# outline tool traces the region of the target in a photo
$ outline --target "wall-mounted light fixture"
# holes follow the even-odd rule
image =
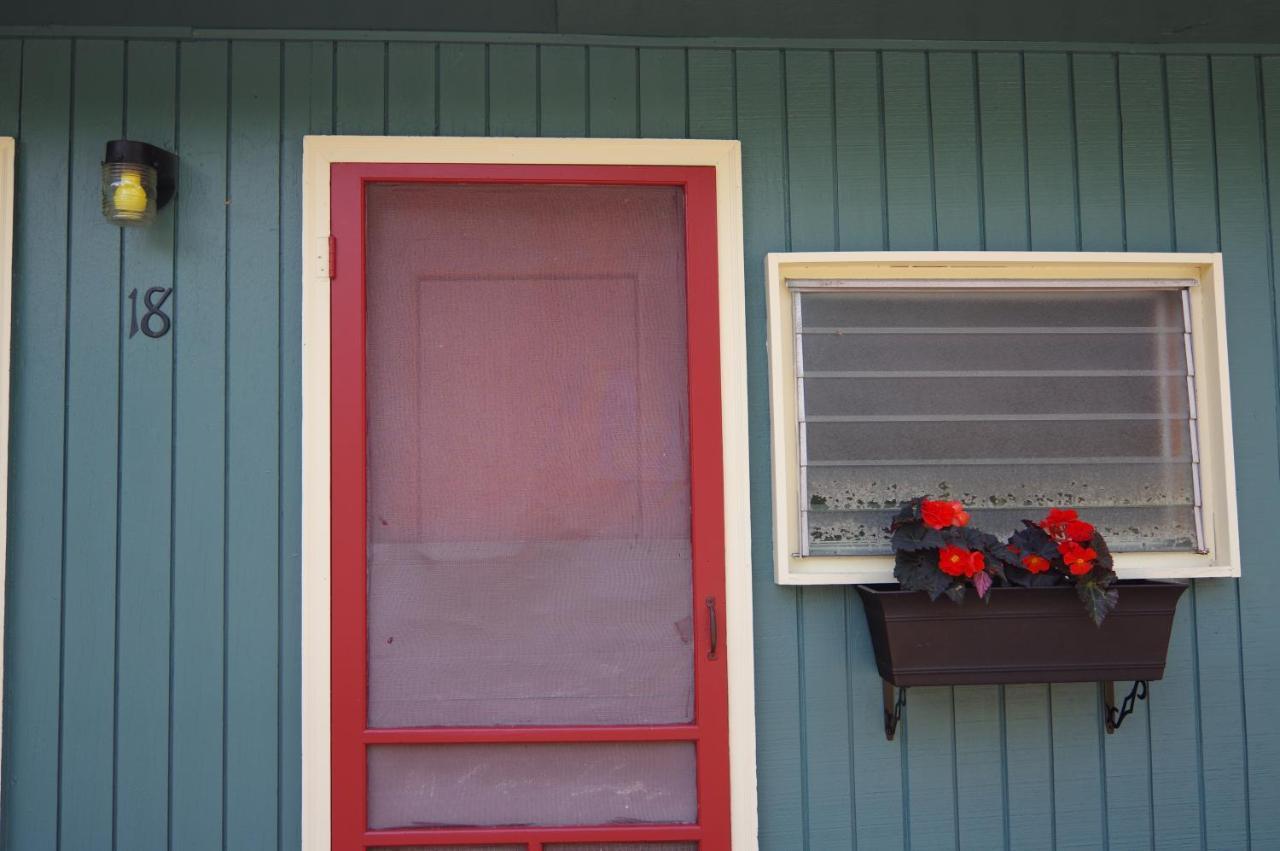
[[[121,226],[146,224],[153,220],[157,210],[165,206],[176,192],[177,168],[178,159],[176,155],[147,143],[128,140],[108,141],[102,168],[102,213],[108,221]]]

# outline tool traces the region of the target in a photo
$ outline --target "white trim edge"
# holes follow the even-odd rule
[[[0,637],[5,636],[5,592],[7,560],[7,503],[11,370],[11,347],[15,174],[15,139],[11,137],[0,137],[0,516],[6,520],[0,527]],[[0,647],[0,696],[4,693],[4,652]],[[3,706],[0,704],[0,736],[3,732]]]
[[[330,218],[330,165],[339,162],[463,163],[707,166],[716,170],[724,479],[727,657],[729,661],[730,764],[732,843],[740,851],[757,849],[757,809],[751,546],[747,420],[746,338],[742,226],[741,150],[737,141],[699,140],[308,136],[304,138],[302,248],[302,848],[312,851],[330,848],[330,515],[329,511],[330,311],[326,245]]]

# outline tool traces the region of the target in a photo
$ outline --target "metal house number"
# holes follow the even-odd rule
[[[128,296],[131,303],[131,319],[129,336],[130,340],[140,331],[154,340],[166,335],[171,327],[171,319],[162,309],[172,293],[172,288],[153,287],[146,290],[143,299],[144,313],[140,321],[138,315],[138,288],[133,289]]]

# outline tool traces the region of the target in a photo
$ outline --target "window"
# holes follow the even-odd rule
[[[980,528],[1005,536],[1052,507],[1074,507],[1101,528],[1112,547],[1120,576],[1130,578],[1238,575],[1221,263],[1217,255],[870,254],[772,254],[768,260],[777,580],[785,584],[892,580],[887,524],[901,501],[917,495],[963,500]]]

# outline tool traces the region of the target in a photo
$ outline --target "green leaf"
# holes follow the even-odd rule
[[[1098,555],[1095,561],[1095,569],[1100,569],[1108,573],[1113,573],[1114,560],[1102,535],[1095,530],[1095,532],[1088,546],[1094,549]]]
[[[1010,584],[1022,587],[1050,587],[1065,583],[1065,577],[1055,571],[1051,570],[1036,574],[1029,571],[1022,567],[1011,567],[1006,570],[1005,575]]]
[[[1003,578],[1003,567],[1008,567],[1021,569],[1022,565],[1019,554],[1015,553],[1006,545],[998,541],[986,549],[989,567],[997,571],[996,575]]]
[[[938,569],[936,551],[901,551],[896,553],[895,560],[894,576],[904,591],[925,591],[934,600],[946,591],[951,582],[950,578]]]
[[[1064,581],[1058,570],[1063,566],[1056,542],[1032,521],[1024,520],[1024,528],[1014,533],[1011,537],[1006,552],[1013,558],[1004,562],[1008,565],[1005,576],[1011,584],[1023,587],[1048,587],[1060,584]],[[1047,560],[1050,564],[1050,569],[1039,573],[1033,573],[1025,568],[1021,559],[1027,555],[1037,555]],[[1019,553],[1012,553],[1008,547],[1016,547]]]
[[[913,521],[894,526],[891,541],[891,547],[898,552],[906,551],[911,552],[933,549],[938,549],[945,545],[944,538],[940,532],[929,528],[921,522]]]
[[[958,604],[963,603],[966,589],[964,584],[957,582],[946,588],[945,592],[952,601]]]
[[[970,550],[989,551],[992,547],[999,546],[1000,542],[995,536],[978,529],[967,527],[950,527],[944,531],[947,543],[963,547]]]
[[[895,530],[901,525],[920,521],[922,517],[921,506],[924,498],[920,497],[905,502],[901,504],[898,514],[893,518],[890,528]]]
[[[1061,566],[1061,558],[1055,541],[1045,532],[1030,521],[1024,521],[1025,527],[1014,533],[1010,540],[1010,544],[1018,547],[1023,555],[1036,554],[1057,565]]]
[[[993,576],[1005,582],[1005,564],[1018,566],[1020,563],[1015,555],[995,536],[981,530],[970,527],[951,527],[940,532],[947,545],[957,546],[984,554],[987,571]]]
[[[1118,592],[1110,586],[1111,583],[1090,578],[1086,578],[1076,583],[1077,594],[1084,603],[1087,613],[1097,626],[1101,626],[1105,618],[1118,604]]]

